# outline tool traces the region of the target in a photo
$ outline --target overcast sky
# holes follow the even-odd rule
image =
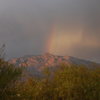
[[[98,62],[100,62],[100,1],[98,0],[0,0],[0,44],[1,46],[4,42],[6,45],[6,53],[8,58],[18,57],[31,54],[34,55],[41,54],[45,52],[50,52],[54,54],[63,55],[68,55],[91,60]],[[48,40],[50,40],[49,46],[48,48]]]

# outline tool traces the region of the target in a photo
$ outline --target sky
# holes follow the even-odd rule
[[[93,61],[98,62],[100,62],[100,5],[100,1],[98,0],[0,0],[0,46],[2,46],[2,44],[6,44],[6,54],[7,58],[20,57],[26,55],[35,55],[42,54],[46,52],[47,52],[58,55],[67,55],[76,57]]]

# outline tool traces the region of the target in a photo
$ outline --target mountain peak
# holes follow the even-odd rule
[[[55,66],[57,66],[62,63],[68,64],[69,65],[73,64],[78,65],[84,65],[88,67],[91,66],[91,67],[94,66],[94,62],[89,61],[85,60],[72,57],[68,56],[60,56],[54,55],[50,53],[49,54],[48,52],[44,54],[39,56],[32,56],[24,57],[20,58],[12,59],[9,61],[10,63],[15,65],[18,66],[25,66],[26,68],[26,66],[30,68],[35,68],[40,71],[41,70],[47,67],[51,68],[55,68]],[[96,65],[98,65],[97,63]]]

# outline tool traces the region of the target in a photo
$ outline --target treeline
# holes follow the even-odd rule
[[[43,73],[45,73],[44,74],[42,78],[38,78],[34,76],[32,77],[27,77],[23,76],[23,69],[10,64],[2,60],[0,60],[0,100],[100,100],[100,68],[90,69],[86,67],[71,65],[73,66],[61,65],[57,70],[53,72],[48,69],[45,69]]]

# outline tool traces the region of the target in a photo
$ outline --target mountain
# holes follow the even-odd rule
[[[35,56],[29,55],[31,56],[26,56],[18,58],[16,58],[9,60],[9,63],[13,64],[17,66],[24,66],[30,74],[39,75],[44,68],[48,68],[53,69],[51,70],[58,68],[56,67],[60,66],[58,65],[63,63],[69,65],[73,64],[80,65],[84,65],[88,67],[92,67],[91,68],[95,65],[95,66],[100,65],[93,62],[81,59],[75,58],[76,57],[66,56],[61,56],[53,55],[49,53],[46,53],[42,55]]]

